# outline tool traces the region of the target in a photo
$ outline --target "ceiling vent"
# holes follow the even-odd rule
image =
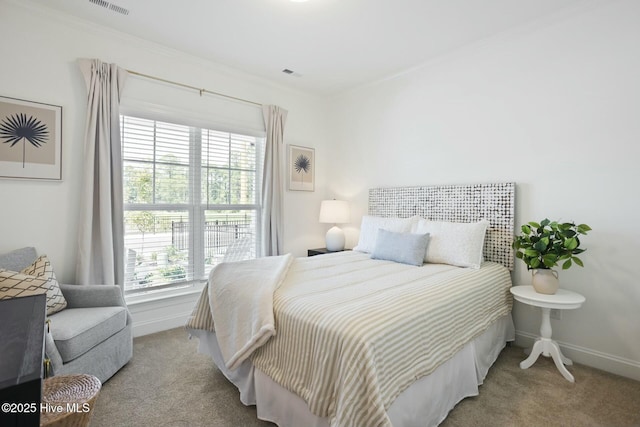
[[[119,13],[123,15],[127,15],[131,12],[129,10],[125,8],[110,2],[103,0],[89,0],[89,2],[107,9],[117,13]]]
[[[282,71],[283,73],[297,77],[301,77],[301,74],[289,69],[283,69]]]

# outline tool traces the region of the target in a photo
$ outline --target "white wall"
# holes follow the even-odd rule
[[[326,196],[352,200],[354,224],[348,231],[348,247],[356,244],[358,219],[366,210],[367,189],[374,186],[419,185],[503,181],[517,181],[517,224],[546,217],[588,223],[595,229],[585,240],[584,269],[576,268],[560,273],[562,286],[584,294],[588,302],[579,310],[564,312],[562,320],[553,320],[554,337],[562,342],[570,358],[640,379],[640,287],[637,283],[640,233],[633,220],[639,208],[638,137],[640,133],[640,25],[640,3],[633,0],[601,2],[484,41],[442,57],[408,73],[332,99],[327,121],[325,101],[150,43],[87,24],[38,7],[7,0],[0,0],[0,91],[2,95],[63,106],[63,183],[0,179],[0,252],[31,244],[49,255],[61,280],[70,283],[74,279],[85,110],[85,89],[75,61],[80,57],[96,57],[130,69],[282,107],[290,110],[284,142],[317,148],[316,192],[285,192],[285,250],[302,256],[309,247],[323,246],[325,226],[316,223],[320,201]],[[149,102],[181,105],[204,114],[219,112],[219,105],[159,84]],[[525,341],[538,334],[539,313],[515,303],[514,314],[520,339]],[[149,94],[148,83],[132,77],[127,84],[131,96],[142,102],[138,94]],[[527,271],[519,263],[513,279],[516,284],[528,283]],[[165,320],[179,325],[191,302]],[[145,305],[145,331],[153,331],[153,310]]]
[[[77,238],[77,224],[83,162],[83,140],[86,104],[86,90],[76,62],[77,58],[97,58],[133,70],[267,104],[275,104],[289,110],[285,133],[285,143],[314,147],[317,155],[316,192],[285,192],[285,250],[303,256],[309,247],[321,246],[325,227],[317,222],[319,206],[326,189],[326,165],[324,100],[281,87],[267,81],[145,41],[108,30],[29,3],[0,0],[0,59],[0,95],[63,106],[63,182],[45,182],[0,179],[0,253],[27,245],[35,246],[39,252],[48,254],[59,278],[64,282],[74,282]],[[238,124],[234,117],[244,116],[255,129],[262,126],[261,109],[206,96],[200,98],[197,92],[191,92],[168,85],[155,83],[136,77],[130,77],[125,86],[123,97],[128,104],[139,105],[144,102],[193,112],[196,116],[231,126]]]
[[[491,38],[445,56],[405,74],[361,88],[333,99],[330,115],[333,164],[329,189],[354,202],[354,223],[348,234],[348,246],[356,245],[358,218],[366,211],[367,189],[376,186],[424,185],[508,181],[517,182],[516,204],[517,230],[523,222],[547,218],[589,223],[594,231],[584,238],[584,270],[577,267],[560,273],[561,287],[586,295],[586,302],[580,310],[562,312],[562,320],[552,320],[553,337],[562,342],[569,356],[579,361],[640,379],[640,298],[639,227],[635,223],[640,206],[640,170],[638,166],[640,127],[640,3],[633,0],[593,3]],[[539,312],[515,302],[514,315],[521,342],[539,335]],[[513,283],[528,284],[530,279],[523,264],[518,261]]]

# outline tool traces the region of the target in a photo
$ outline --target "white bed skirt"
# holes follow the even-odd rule
[[[433,373],[420,379],[399,395],[389,408],[387,413],[394,427],[417,427],[436,426],[444,420],[451,409],[465,397],[478,395],[478,386],[481,385],[490,367],[495,361],[507,342],[515,340],[515,329],[510,313],[497,320],[481,335],[467,344],[449,360],[436,369]],[[209,355],[224,375],[239,389],[241,402],[246,405],[256,405],[258,418],[275,423],[281,427],[307,426],[312,427],[329,427],[329,419],[317,417],[309,411],[306,404],[301,398],[285,389],[255,367],[247,360],[235,371],[228,370],[225,365],[214,333],[201,330],[187,329],[189,333],[199,339],[199,352]]]

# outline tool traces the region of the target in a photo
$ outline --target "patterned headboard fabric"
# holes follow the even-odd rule
[[[484,256],[486,260],[500,263],[510,270],[514,269],[514,251],[511,245],[513,240],[514,230],[515,183],[490,183],[488,184],[454,185],[384,188],[373,188],[369,190],[369,215],[384,217],[399,217],[404,218],[416,215],[429,220],[456,222],[475,222],[485,218],[490,222],[485,239],[484,248]]]

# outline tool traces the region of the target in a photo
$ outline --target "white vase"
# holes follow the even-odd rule
[[[559,288],[559,284],[558,275],[557,271],[549,269],[533,269],[532,272],[532,284],[536,292],[543,294],[555,294]]]

